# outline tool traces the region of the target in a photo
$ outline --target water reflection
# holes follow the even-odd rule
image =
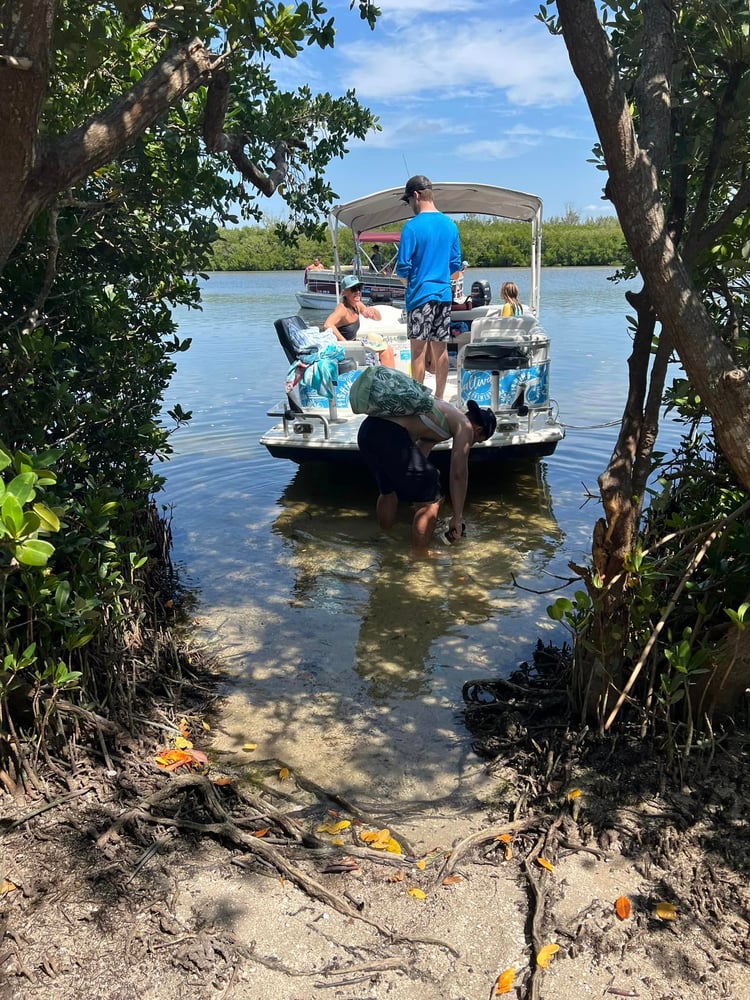
[[[393,536],[382,535],[374,521],[375,486],[366,475],[335,470],[300,469],[279,500],[280,511],[272,530],[282,537],[292,576],[293,605],[359,618],[352,670],[365,684],[366,695],[375,703],[422,699],[440,690],[453,700],[466,676],[483,667],[494,671],[512,668],[528,651],[517,653],[520,640],[529,645],[528,614],[538,599],[515,588],[513,577],[539,577],[563,545],[564,535],[554,517],[544,464],[503,472],[502,482],[486,470],[472,471],[472,502],[468,510],[469,536],[461,545],[444,549],[444,558],[415,563],[409,556],[411,509],[405,505]],[[519,620],[526,620],[521,634],[518,629]]]
[[[565,575],[568,561],[587,557],[596,510],[582,509],[582,480],[592,487],[610,452],[616,431],[603,425],[621,412],[630,347],[624,317],[623,288],[612,288],[601,269],[544,269],[542,320],[552,340],[551,391],[570,430],[547,464],[519,470],[472,470],[468,515],[471,536],[442,563],[414,565],[408,558],[411,517],[406,509],[392,540],[379,533],[374,518],[375,488],[366,475],[349,470],[299,469],[269,456],[258,440],[269,426],[268,409],[278,402],[287,365],[272,327],[276,317],[295,313],[299,273],[214,274],[207,284],[203,314],[183,309],[179,314],[180,336],[194,338],[190,352],[180,355],[177,374],[165,397],[165,410],[178,402],[195,416],[172,440],[178,451],[168,466],[164,501],[174,506],[175,557],[200,588],[202,634],[231,677],[228,698],[213,732],[218,748],[237,755],[248,741],[258,745],[257,757],[281,757],[312,779],[357,798],[390,790],[395,798],[450,803],[469,792],[474,769],[482,770],[458,712],[463,681],[509,672],[529,655],[536,638],[563,638],[545,613],[551,597],[532,592],[556,585],[549,573]],[[512,273],[478,274],[492,281],[493,293]]]

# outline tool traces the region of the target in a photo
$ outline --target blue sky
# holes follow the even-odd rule
[[[284,87],[306,82],[315,90],[340,94],[349,88],[379,117],[382,131],[370,134],[365,142],[354,141],[345,160],[332,163],[326,176],[343,201],[403,183],[411,174],[422,173],[434,180],[490,183],[534,193],[543,199],[545,217],[563,215],[569,207],[585,218],[614,213],[611,204],[600,199],[606,175],[588,161],[597,136],[585,100],[571,69],[562,37],[552,36],[534,16],[540,7],[536,0],[509,0],[493,5],[477,0],[380,0],[382,15],[373,32],[345,0],[329,0],[328,11],[336,19],[337,39],[334,50],[306,49],[297,59],[280,62],[277,77]]]

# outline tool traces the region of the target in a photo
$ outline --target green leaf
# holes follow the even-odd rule
[[[41,522],[39,516],[32,510],[28,510],[24,512],[22,532],[21,535],[28,537],[34,535],[38,532]]]
[[[61,581],[58,585],[55,592],[55,603],[58,610],[62,612],[66,606],[70,597],[71,589],[70,583],[67,581]]]
[[[7,493],[15,496],[21,505],[28,503],[35,495],[34,487],[37,478],[34,472],[23,472],[13,478],[6,488]]]
[[[0,514],[7,530],[10,535],[14,537],[18,537],[23,529],[23,510],[21,505],[15,496],[9,493],[4,498],[0,507]]]
[[[552,605],[548,606],[547,611],[548,616],[553,620],[561,622],[567,612],[568,613],[573,610],[573,604],[569,599],[560,597]]]
[[[60,528],[60,522],[58,517],[52,510],[42,503],[38,502],[33,505],[33,511],[37,514],[44,529],[48,531],[57,532]]]
[[[38,539],[30,539],[16,546],[15,553],[15,557],[20,563],[30,566],[45,566],[49,558],[54,552],[54,546],[44,540]]]

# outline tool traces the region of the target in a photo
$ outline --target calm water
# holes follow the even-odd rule
[[[443,561],[416,565],[408,559],[410,516],[406,509],[395,541],[381,536],[374,523],[375,490],[365,473],[303,469],[269,456],[257,439],[272,422],[265,412],[282,398],[287,363],[276,341],[272,320],[298,311],[294,294],[302,276],[288,273],[216,274],[206,284],[203,311],[180,313],[180,334],[194,338],[190,352],[178,356],[178,370],[166,400],[193,412],[193,421],[172,438],[177,453],[166,466],[165,502],[173,505],[174,554],[185,581],[198,590],[203,633],[234,676],[219,738],[224,750],[236,750],[249,741],[259,744],[256,757],[280,757],[315,779],[366,799],[375,782],[400,798],[454,800],[466,769],[476,764],[458,713],[464,681],[507,671],[529,655],[537,637],[564,639],[545,615],[550,590],[570,574],[566,563],[586,558],[598,505],[584,497],[607,462],[615,437],[624,398],[630,341],[625,320],[624,285],[613,285],[602,268],[544,270],[541,320],[551,340],[551,390],[568,431],[554,455],[529,468],[502,472],[497,483],[472,475],[467,513],[470,537]],[[511,271],[468,272],[467,278],[489,277],[494,298]]]

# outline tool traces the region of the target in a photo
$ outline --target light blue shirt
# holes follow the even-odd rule
[[[395,271],[399,276],[407,278],[405,305],[408,312],[430,301],[452,302],[450,278],[451,274],[462,269],[462,257],[458,229],[455,223],[443,213],[423,211],[406,223],[402,231]]]

